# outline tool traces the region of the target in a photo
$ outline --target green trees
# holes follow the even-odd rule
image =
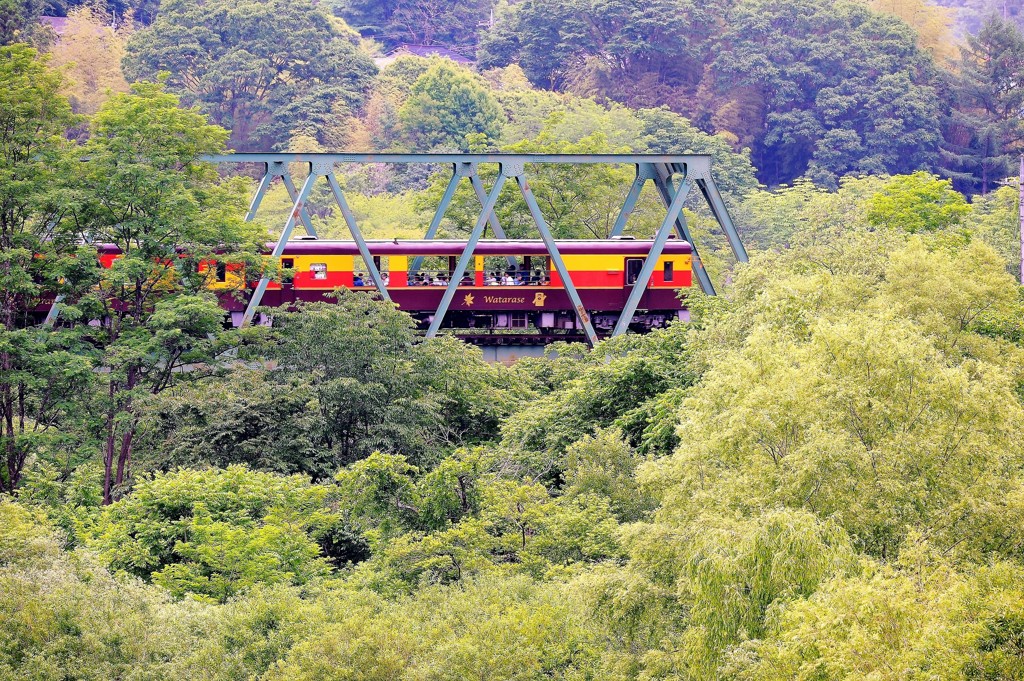
[[[300,312],[280,316],[274,353],[286,381],[292,381],[310,396],[314,409],[309,435],[319,452],[318,475],[330,476],[342,465],[364,458],[376,450],[408,456],[417,463],[435,462],[445,447],[489,437],[508,404],[486,377],[491,373],[476,350],[440,339],[424,341],[415,334],[410,318],[389,305],[358,294],[342,292],[337,303],[308,305]]]
[[[0,491],[12,492],[17,487],[27,460],[47,442],[52,445],[69,400],[89,383],[90,362],[74,333],[52,332],[26,327],[39,320],[34,308],[61,290],[71,292],[86,278],[74,261],[75,244],[57,227],[68,214],[68,189],[72,170],[64,130],[75,122],[67,99],[61,95],[61,75],[47,70],[45,60],[38,59],[35,51],[25,46],[0,47],[0,250],[0,446],[4,462],[0,474]]]
[[[36,680],[114,678],[140,674],[156,678],[174,677],[173,659],[200,641],[213,613],[197,603],[172,605],[164,591],[143,585],[136,580],[116,578],[91,556],[64,552],[61,537],[38,515],[9,501],[0,502],[0,616],[6,624],[0,638],[0,677]]]
[[[214,298],[200,289],[205,276],[197,272],[199,261],[221,258],[245,260],[244,251],[256,249],[259,236],[238,218],[244,206],[243,184],[231,180],[221,183],[214,168],[197,160],[201,154],[222,151],[228,133],[208,124],[200,112],[178,108],[178,98],[154,84],[139,84],[130,94],[118,95],[106,103],[92,120],[92,136],[81,152],[89,161],[82,164],[76,219],[90,241],[116,245],[122,253],[97,282],[97,288],[82,301],[89,318],[103,321],[89,336],[102,353],[101,364],[109,369],[104,381],[104,500],[110,503],[114,488],[123,484],[130,463],[136,428],[136,402],[146,394],[158,393],[174,381],[176,367],[210,358],[218,347],[211,338],[222,326],[222,313]]]
[[[1015,678],[1019,673],[1024,486],[1020,485],[1024,371],[1020,292],[989,242],[997,206],[967,205],[938,177],[917,175],[847,180],[835,194],[804,183],[780,193],[752,192],[742,206],[762,227],[763,252],[734,274],[726,297],[690,299],[694,323],[606,342],[594,351],[562,344],[554,358],[487,367],[452,339],[419,340],[404,315],[372,298],[344,292],[337,303],[275,314],[276,328],[250,330],[240,351],[249,366],[202,375],[136,403],[139,459],[154,469],[190,468],[137,476],[130,493],[106,507],[78,498],[81,483],[33,471],[18,503],[0,503],[0,608],[14,625],[0,634],[0,671],[20,677],[35,669],[96,669],[108,676],[129,665],[152,676],[221,678],[424,677],[672,679],[895,678]],[[44,514],[68,530],[65,549],[57,546]]]
[[[445,148],[469,151],[467,136],[480,135],[493,140],[500,134],[500,108],[495,100],[471,73],[447,60],[438,60],[416,80],[407,99],[397,114],[413,147],[424,151],[437,148]]]
[[[433,466],[450,448],[491,439],[511,405],[511,396],[502,391],[505,381],[498,371],[483,362],[479,351],[447,338],[425,340],[416,334],[410,318],[389,304],[361,294],[342,292],[336,303],[309,304],[294,312],[275,312],[275,328],[249,351],[275,363],[274,371],[245,367],[222,373],[193,376],[141,405],[140,466],[150,470],[170,470],[178,466],[243,464],[264,470],[308,475],[319,481],[329,479],[343,466],[365,458],[377,451],[406,456],[417,465]]]
[[[885,187],[868,201],[866,218],[872,225],[904,230],[909,233],[947,229],[960,223],[971,210],[962,195],[952,189],[951,181],[941,181],[923,171],[912,175],[898,176],[887,182]]]
[[[691,92],[701,77],[701,62],[706,45],[699,36],[709,36],[713,19],[686,0],[661,0],[640,5],[626,2],[566,2],[562,0],[534,0],[516,4],[499,15],[498,24],[482,39],[479,59],[485,67],[518,62],[532,82],[543,87],[571,89],[582,94],[605,96],[634,105],[648,106],[674,101],[684,92]]]
[[[678,3],[665,31],[655,21],[663,5],[524,3],[501,11],[532,19],[517,47],[497,30],[486,46],[525,58],[548,48],[561,87],[602,96],[655,99],[723,87],[692,123],[666,106],[638,109],[529,88],[518,66],[474,76],[443,61],[402,59],[376,81],[366,112],[336,109],[322,119],[329,129],[340,119],[373,144],[449,148],[481,145],[523,152],[710,152],[754,258],[729,272],[717,298],[689,294],[692,322],[587,348],[559,344],[550,358],[493,366],[454,338],[421,339],[409,318],[371,295],[339,292],[337,302],[274,312],[273,326],[225,331],[221,310],[202,288],[210,261],[241,260],[258,275],[254,244],[266,236],[241,222],[247,188],[195,160],[222,150],[229,135],[152,83],[111,98],[70,143],[64,133],[75,123],[57,75],[24,46],[0,49],[0,313],[2,488],[0,533],[0,678],[289,678],[704,679],[1019,678],[1024,614],[1024,457],[1024,297],[1007,270],[1018,266],[1016,190],[1005,187],[968,203],[949,181],[928,173],[850,178],[845,172],[916,166],[930,141],[905,125],[928,108],[926,65],[906,28],[843,1],[819,6],[739,0],[720,24]],[[579,171],[532,170],[536,192],[558,235],[601,234],[632,167]],[[414,232],[416,197],[430,197],[447,179],[378,174],[372,169],[344,178],[363,210],[406,202],[393,221]],[[762,191],[743,144],[782,150],[775,179],[804,173],[839,187],[831,192],[805,179],[779,190]],[[188,42],[246,22],[222,3],[199,9],[172,5],[166,15],[190,16]],[[469,192],[457,194],[446,229],[457,231],[479,207]],[[87,239],[113,244],[122,252],[109,268],[99,268]],[[677,22],[708,22],[709,44],[672,34]],[[514,192],[497,209],[510,234],[526,234],[531,225],[514,221]],[[644,235],[656,207],[646,192],[629,227]],[[55,325],[38,327],[49,291],[65,295]],[[140,43],[136,50],[169,45],[170,18]],[[640,85],[632,96],[614,86],[627,75]],[[644,63],[657,49],[686,59]],[[301,86],[292,65],[279,92]],[[226,60],[202,73],[234,73]],[[717,66],[706,45],[722,46]]]
[[[247,3],[240,0],[221,0],[200,5],[187,2],[164,2],[154,25],[135,34],[127,46],[126,71],[130,79],[154,78],[162,71],[170,72],[168,86],[181,95],[187,104],[199,104],[215,123],[231,129],[231,145],[239,150],[264,148],[285,143],[294,131],[301,131],[323,139],[333,124],[360,103],[369,81],[376,69],[370,60],[357,49],[355,40],[337,27],[330,18],[310,4],[277,1],[270,3]]]
[[[185,471],[159,476],[140,482],[130,497],[106,508],[93,525],[82,531],[84,544],[97,552],[111,568],[153,581],[178,597],[189,593],[221,602],[252,586],[280,583],[302,584],[329,570],[316,539],[329,536],[332,522],[325,489],[311,486],[306,479],[251,472],[241,467],[230,467],[224,470]]]
[[[897,19],[874,14],[861,4],[841,1],[825,4],[814,2],[775,3],[747,0],[730,12],[729,27],[719,40],[713,71],[716,90],[733,97],[751,92],[759,104],[757,117],[746,121],[754,126],[753,160],[766,184],[788,183],[805,172],[829,185],[845,173],[909,172],[932,164],[937,154],[939,109],[927,58],[915,46],[913,33]],[[747,131],[733,130],[742,137]]]
[[[617,100],[639,108],[663,105],[692,117],[703,128],[725,133],[738,148],[749,145],[761,180],[770,185],[790,182],[805,173],[831,187],[845,174],[912,171],[933,166],[937,158],[939,109],[934,69],[927,54],[917,47],[913,31],[900,20],[872,12],[864,4],[844,0],[779,4],[745,0],[709,14],[682,0],[667,0],[638,8],[628,3],[566,3],[556,0],[519,3],[506,12],[481,44],[480,59],[485,67],[518,62],[534,84]]]
[[[0,46],[11,45],[18,42],[27,43],[40,34],[39,17],[43,14],[46,4],[41,0],[3,0],[0,4]]]
[[[962,46],[956,74],[950,76],[953,105],[945,134],[946,140],[943,150],[944,164],[961,189],[970,193],[977,191],[987,194],[995,182],[1014,172],[1024,136],[1019,116],[1024,97],[1017,85],[1024,67],[1024,35],[1015,23],[1002,20],[992,15],[977,34],[967,36],[966,45]]]
[[[473,49],[479,29],[488,20],[488,13],[495,5],[494,0],[472,0],[468,2],[460,2],[456,0],[432,0],[428,2],[415,2],[411,0],[391,0],[384,2],[369,0],[347,0],[337,3],[335,11],[364,35],[372,36],[390,46],[400,43],[423,45],[463,46],[467,52]]]

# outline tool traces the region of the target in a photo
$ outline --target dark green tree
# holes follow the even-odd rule
[[[716,183],[727,198],[737,199],[758,186],[756,172],[750,161],[749,150],[736,153],[724,136],[711,135],[699,129],[685,118],[662,107],[654,109],[641,109],[635,113],[643,125],[644,140],[647,152],[663,154],[685,154],[689,153],[708,154],[713,155],[713,167]]]
[[[583,94],[604,96],[633,105],[656,105],[677,97],[680,92],[692,91],[700,81],[707,38],[713,34],[716,12],[697,7],[689,0],[658,0],[642,3],[619,0],[587,0],[583,2],[564,0],[527,0],[499,13],[497,23],[482,39],[478,56],[481,66],[503,66],[517,61],[533,83],[553,89],[570,88]]]
[[[493,438],[501,417],[507,412],[510,398],[503,392],[495,371],[484,362],[478,350],[450,339],[421,339],[410,316],[368,295],[342,291],[336,303],[307,304],[295,313],[276,313],[270,355],[280,366],[273,374],[285,401],[296,400],[289,393],[304,395],[304,435],[310,449],[304,470],[321,479],[331,476],[343,465],[362,459],[376,450],[408,456],[415,465],[433,465],[451,447]]]
[[[169,71],[168,88],[181,95],[186,104],[199,104],[214,122],[232,130],[231,145],[238,149],[253,149],[285,144],[295,131],[322,137],[330,125],[360,105],[376,69],[369,57],[358,49],[358,36],[343,33],[328,16],[309,2],[220,0],[199,4],[182,0],[173,0],[163,4],[154,25],[135,34],[128,44],[124,70],[130,79],[155,79],[161,71]]]
[[[46,4],[45,0],[0,0],[0,45],[10,45],[17,42],[30,43],[40,32],[39,17],[43,14]]]
[[[996,181],[1013,173],[1019,153],[1024,149],[1024,124],[1021,119],[1024,108],[1024,88],[1019,87],[1024,73],[1024,34],[1016,24],[992,15],[977,35],[968,35],[955,73],[949,75],[952,110],[946,122],[942,153],[944,170],[955,180],[959,189],[969,193],[980,192],[985,195]]]
[[[93,526],[83,531],[81,540],[113,568],[156,582],[178,597],[191,593],[207,600],[223,602],[243,589],[259,584],[288,583],[301,584],[330,570],[315,539],[333,524],[330,510],[326,508],[327,490],[298,475],[289,477],[250,471],[240,465],[224,469],[182,470],[141,481],[132,495],[104,509]]]
[[[834,184],[838,176],[851,173],[906,173],[928,166],[936,160],[939,140],[939,107],[929,58],[916,47],[914,32],[897,18],[873,13],[863,4],[847,0],[825,3],[808,0],[780,3],[767,0],[742,0],[729,15],[727,28],[717,41],[708,84],[724,98],[715,105],[722,108],[733,96],[753,98],[746,120],[738,126],[753,131],[753,162],[759,168],[761,181],[770,185],[789,182],[806,173],[826,184]]]
[[[467,53],[475,48],[480,28],[486,24],[496,0],[335,0],[333,10],[361,33],[381,41],[389,47],[404,43],[419,45],[440,45],[463,49]]]
[[[241,463],[253,469],[291,474],[298,473],[314,476],[322,473],[316,453],[318,449],[312,439],[311,419],[307,409],[311,396],[308,390],[275,381],[266,370],[242,367],[225,374],[218,374],[173,386],[140,407],[140,439],[138,444],[137,469],[169,471],[180,467],[227,466]]]

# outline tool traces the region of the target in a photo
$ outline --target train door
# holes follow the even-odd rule
[[[627,258],[625,261],[625,285],[630,286],[634,285],[640,275],[644,262],[644,258]]]

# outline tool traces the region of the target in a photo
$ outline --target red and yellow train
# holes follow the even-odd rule
[[[565,334],[581,328],[570,300],[542,241],[481,240],[475,248],[474,258],[445,317],[444,328],[490,331],[505,329]],[[557,241],[558,250],[597,332],[608,332],[614,327],[650,250],[652,241],[626,239]],[[280,275],[268,285],[261,304],[267,307],[290,306],[299,301],[328,301],[334,289],[376,290],[354,242],[307,239],[288,241],[280,258]],[[430,324],[466,242],[450,240],[367,241],[368,248],[378,268],[386,278],[386,287],[393,301],[425,327]],[[665,326],[670,320],[686,318],[687,312],[679,294],[692,286],[691,245],[681,240],[667,241],[630,325],[636,331]],[[220,299],[234,326],[241,324],[248,297],[233,294],[244,287],[241,267],[227,263],[208,263],[200,266],[210,273],[209,288],[221,293]],[[108,267],[121,253],[114,247],[100,247],[102,265]]]

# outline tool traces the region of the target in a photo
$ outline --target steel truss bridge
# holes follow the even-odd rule
[[[280,177],[294,204],[270,255],[280,257],[299,222],[309,236],[319,237],[305,206],[316,182],[324,178],[361,255],[372,282],[382,299],[392,299],[335,174],[337,166],[375,164],[422,164],[451,166],[451,177],[427,229],[424,239],[434,240],[459,184],[468,179],[480,204],[479,213],[426,333],[429,338],[438,332],[482,236],[489,225],[496,239],[507,238],[494,210],[505,183],[515,182],[568,296],[590,345],[599,339],[529,184],[529,168],[538,164],[609,165],[633,165],[636,173],[623,201],[609,238],[621,235],[647,182],[653,183],[666,211],[635,284],[612,333],[613,337],[626,332],[668,239],[673,234],[692,245],[692,270],[703,293],[716,295],[682,209],[695,185],[729,243],[738,262],[747,262],[748,256],[713,177],[711,155],[590,154],[582,155],[542,154],[484,154],[238,153],[202,157],[206,161],[221,164],[258,164],[264,170],[244,220],[253,221],[273,180]],[[252,321],[271,280],[266,275],[258,282],[244,313],[244,324]],[[288,164],[306,164],[309,172],[300,188],[296,188]],[[479,175],[481,165],[497,166],[497,175],[489,190]],[[419,257],[410,269],[419,268]]]

